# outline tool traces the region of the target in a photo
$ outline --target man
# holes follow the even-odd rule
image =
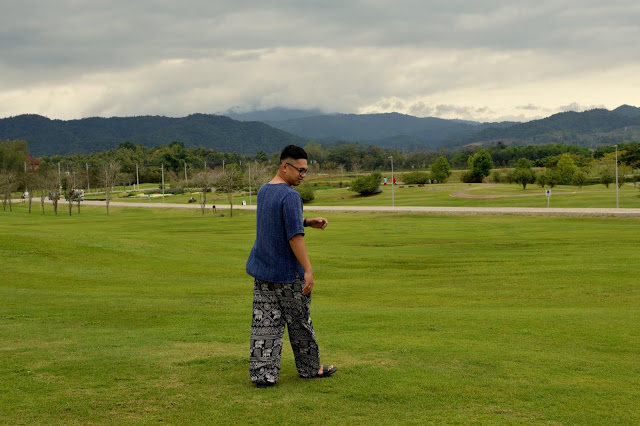
[[[275,385],[279,376],[283,334],[286,323],[298,373],[301,378],[319,378],[331,376],[338,368],[332,366],[321,366],[318,347],[310,315],[311,292],[314,286],[314,279],[304,240],[304,227],[323,229],[327,226],[327,219],[321,217],[304,219],[302,215],[302,198],[292,187],[300,184],[307,174],[307,154],[302,148],[289,144],[281,153],[278,172],[272,180],[261,187],[258,193],[257,214],[257,235],[246,266],[247,273],[255,278],[251,335],[250,374],[252,382],[261,388]]]

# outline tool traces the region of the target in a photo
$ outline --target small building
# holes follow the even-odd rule
[[[37,171],[39,167],[40,163],[40,161],[30,156],[27,156],[25,161],[26,163],[27,170],[32,171]]]

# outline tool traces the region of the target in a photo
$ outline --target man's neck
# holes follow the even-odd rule
[[[283,183],[289,185],[287,181],[282,178],[278,173],[269,183],[272,184],[279,184]]]

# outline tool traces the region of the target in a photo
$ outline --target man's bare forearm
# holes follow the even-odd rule
[[[290,245],[296,257],[303,268],[305,272],[305,276],[303,277],[305,282],[303,289],[303,294],[309,294],[312,290],[314,285],[314,281],[313,274],[311,266],[307,253],[303,235],[302,234],[298,234],[289,240]]]
[[[289,243],[298,261],[306,272],[312,272],[312,268],[307,252],[305,243],[304,238],[302,234],[298,234],[290,239]]]

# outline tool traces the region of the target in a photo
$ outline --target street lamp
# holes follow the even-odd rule
[[[392,181],[391,180],[392,194],[392,207],[396,206],[395,205],[394,200],[394,181],[393,162],[393,156],[391,156],[387,157],[391,160]]]
[[[615,146],[615,164],[616,184],[616,208],[619,208],[619,194],[618,175],[618,170],[617,147],[617,143]]]

